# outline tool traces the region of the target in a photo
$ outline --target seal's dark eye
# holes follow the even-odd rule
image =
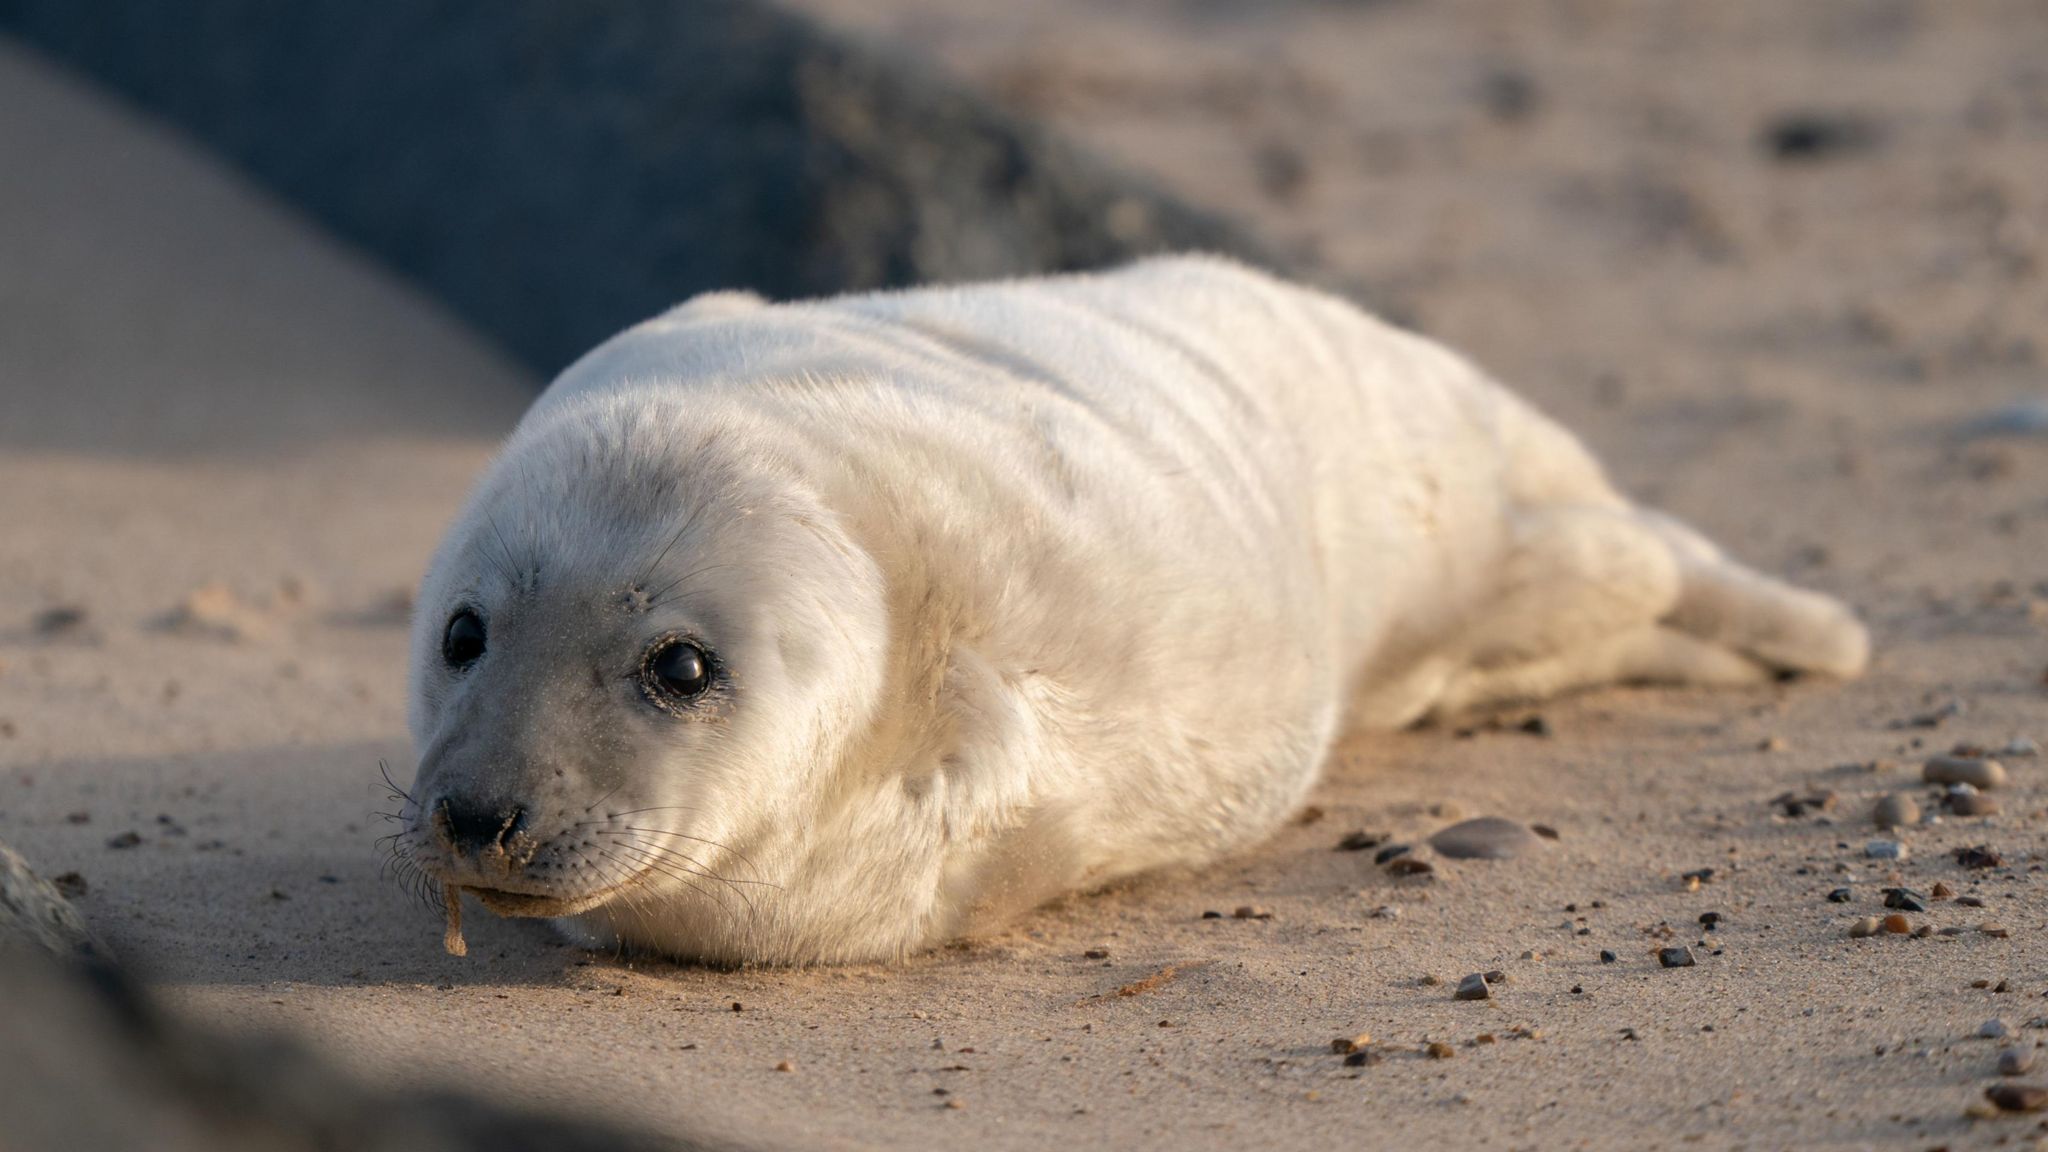
[[[472,610],[464,609],[451,618],[444,634],[442,652],[445,662],[452,668],[461,669],[473,663],[482,656],[486,648],[486,632],[482,619]]]
[[[710,680],[710,664],[703,651],[689,642],[677,639],[668,639],[651,651],[645,665],[645,677],[648,688],[672,700],[688,700],[700,695],[708,688]]]

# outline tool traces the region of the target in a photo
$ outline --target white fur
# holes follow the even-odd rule
[[[1746,682],[1786,669],[1854,676],[1865,662],[1865,633],[1842,606],[1739,567],[1682,525],[1623,500],[1577,441],[1449,351],[1325,296],[1213,258],[1169,258],[1106,273],[771,305],[738,293],[703,298],[614,338],[567,371],[526,417],[441,548],[420,595],[411,722],[422,759],[405,849],[446,879],[559,900],[584,932],[684,956],[745,963],[895,958],[1064,892],[1165,865],[1201,863],[1261,839],[1301,803],[1342,723],[1388,728],[1475,706],[1621,680]],[[462,788],[525,805],[535,815],[528,875],[484,877],[437,847],[423,814],[439,793]],[[631,676],[652,637],[677,630],[705,640],[730,678],[700,713],[678,718],[648,705]],[[449,613],[467,601],[490,617],[490,650],[471,673],[450,675],[438,654]]]

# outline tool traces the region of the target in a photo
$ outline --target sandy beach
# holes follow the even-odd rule
[[[293,1032],[371,1080],[438,1084],[748,1147],[1958,1148],[2032,1146],[2040,1117],[1972,1118],[2002,1051],[2048,1043],[2048,761],[2010,754],[1996,815],[1957,815],[1920,766],[1955,745],[2048,741],[2048,431],[2028,422],[2048,378],[2048,14],[2031,3],[1408,3],[1204,3],[953,5],[934,0],[807,0],[806,9],[932,56],[995,99],[1307,254],[1382,309],[1466,351],[1583,436],[1629,492],[1691,520],[1750,564],[1847,599],[1873,627],[1878,658],[1866,680],[1719,692],[1620,690],[1570,699],[1464,731],[1423,730],[1348,742],[1301,820],[1244,858],[1063,901],[996,935],[890,967],[722,972],[574,950],[537,925],[471,916],[467,959],[443,955],[439,919],[379,874],[380,760],[405,781],[404,644],[410,590],[467,484],[543,382],[191,146],[10,44],[0,52],[0,570],[0,836],[49,875],[77,873],[84,916],[179,1011],[226,1028]],[[1479,814],[1546,824],[1558,838],[1516,862],[1445,860],[1406,878],[1337,843],[1358,830],[1401,844]],[[1851,939],[1890,886],[1929,895],[1907,933]],[[1914,797],[1924,822],[1881,833],[1871,809],[1893,793]],[[1501,972],[1486,1001],[1453,999],[1462,976]],[[1378,1060],[1348,1065],[1331,1040],[1365,1034]],[[1983,846],[2001,863],[1967,868],[1956,850]],[[1877,839],[1904,844],[1904,860],[1867,856]]]

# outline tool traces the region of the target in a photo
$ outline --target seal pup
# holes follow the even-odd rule
[[[466,890],[499,914],[552,917],[582,938],[727,964],[868,961],[900,957],[1066,892],[1167,865],[1197,865],[1265,837],[1301,803],[1342,725],[1387,729],[1487,705],[1629,680],[1727,686],[1803,671],[1854,677],[1866,664],[1866,632],[1840,604],[1741,567],[1684,524],[1624,500],[1578,441],[1454,353],[1330,297],[1217,258],[1174,257],[1099,273],[772,305],[742,293],[704,296],[604,343],[552,383],[488,469],[434,558],[417,600],[409,718],[419,760],[398,849],[437,885]]]

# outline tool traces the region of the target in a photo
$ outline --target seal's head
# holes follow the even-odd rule
[[[419,766],[402,813],[399,851],[439,885],[466,888],[500,914],[586,918],[603,935],[624,936],[633,917],[659,917],[665,937],[696,923],[723,934],[766,897],[787,863],[773,830],[801,825],[807,804],[873,706],[886,634],[879,576],[803,476],[802,449],[716,405],[623,391],[542,405],[513,437],[444,541],[421,589],[414,627],[409,718]]]

